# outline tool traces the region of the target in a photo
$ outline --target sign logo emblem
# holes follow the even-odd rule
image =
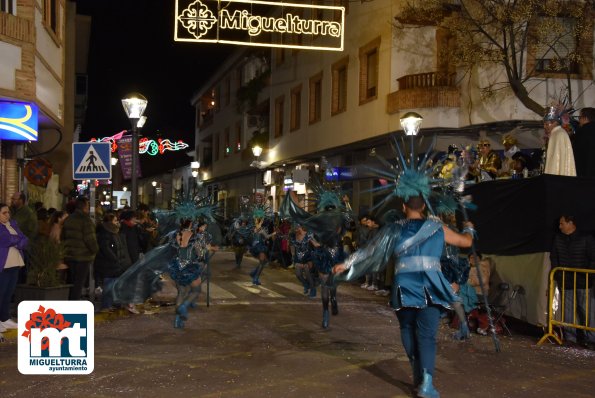
[[[178,19],[184,28],[197,39],[199,39],[208,32],[208,31],[217,21],[214,14],[199,0],[198,0],[188,6],[178,18]]]
[[[85,301],[24,301],[19,304],[18,311],[18,367],[20,374],[90,374],[94,368],[94,309],[92,303]]]

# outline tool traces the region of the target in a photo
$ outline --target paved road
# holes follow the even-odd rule
[[[353,285],[342,285],[339,289],[340,314],[332,318],[329,330],[321,329],[321,307],[319,299],[313,300],[304,297],[292,273],[282,269],[266,269],[262,277],[263,287],[252,287],[247,274],[255,260],[247,258],[242,270],[235,270],[231,253],[218,253],[213,260],[213,281],[211,285],[211,305],[206,307],[202,296],[201,306],[192,312],[184,330],[173,330],[173,307],[162,307],[155,315],[136,315],[122,314],[99,319],[96,325],[95,370],[88,376],[23,376],[17,370],[17,347],[14,333],[0,347],[0,397],[168,397],[178,396],[195,397],[412,397],[411,372],[400,342],[396,318],[386,306],[386,298],[378,297]],[[451,331],[444,324],[440,331],[437,363],[436,384],[443,397],[593,397],[595,389],[595,352],[548,345],[535,347],[536,338],[516,334],[501,338],[502,352],[495,354],[491,338],[476,335],[468,342],[461,343],[450,340]]]

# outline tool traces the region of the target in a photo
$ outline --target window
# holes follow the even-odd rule
[[[334,0],[334,6],[340,6],[344,7],[345,11],[345,16],[347,16],[349,12],[349,0]],[[340,21],[341,12],[335,11],[334,20],[336,21]]]
[[[291,95],[290,104],[291,108],[290,121],[290,131],[294,131],[300,129],[301,113],[301,96],[302,86],[301,85],[294,87],[291,91]]]
[[[559,29],[550,29],[543,41],[536,46],[535,63],[535,72],[542,72],[565,73],[577,73],[579,64],[569,59],[569,55],[575,53],[577,49],[577,39],[574,33],[577,21],[573,18],[569,17],[550,17],[548,22]]]
[[[348,57],[345,58],[337,62],[332,65],[332,95],[331,114],[334,115],[346,111],[347,95],[347,77]]]
[[[377,98],[379,55],[380,38],[379,37],[361,48],[359,53],[360,67],[360,92],[359,94],[360,104],[362,104]]]
[[[213,159],[214,161],[218,161],[219,159],[219,135],[217,132],[214,136],[213,141]]]
[[[321,102],[322,90],[322,72],[310,78],[309,87],[309,123],[312,124],[321,121],[321,108],[322,100]]]
[[[224,129],[224,157],[228,157],[232,152],[232,150],[230,142],[230,131],[229,127]]]
[[[212,90],[212,98],[211,105],[212,105],[215,112],[219,112],[221,108],[220,109],[221,93],[221,89],[219,85]]]
[[[210,167],[212,163],[213,157],[213,147],[210,145],[208,145],[203,146],[203,157],[200,165],[204,165],[204,167]]]
[[[281,48],[279,47],[274,49],[275,57],[275,65],[278,66],[284,63],[285,59],[285,48]]]
[[[235,147],[235,151],[236,153],[241,151],[242,147],[242,124],[241,122],[237,122],[236,125],[236,134]]]
[[[277,138],[283,136],[284,118],[284,96],[279,96],[275,101],[275,106],[274,137]]]
[[[221,95],[221,107],[223,107],[227,106],[230,102],[230,101],[231,79],[228,77],[223,80],[222,84]]]
[[[50,34],[55,41],[59,41],[60,37],[60,29],[59,31],[60,23],[60,13],[60,4],[59,0],[44,0],[44,20],[43,22],[45,27],[50,33]]]
[[[312,10],[312,14],[311,18],[317,20],[323,20],[324,16],[324,10],[319,8],[313,8]],[[316,0],[312,1],[312,6],[320,5],[324,5],[324,1],[322,0]]]
[[[16,0],[0,0],[0,12],[8,13],[16,16]]]

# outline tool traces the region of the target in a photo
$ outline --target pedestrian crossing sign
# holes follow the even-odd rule
[[[77,180],[88,179],[111,179],[111,144],[108,142],[78,142],[72,144],[73,179]]]

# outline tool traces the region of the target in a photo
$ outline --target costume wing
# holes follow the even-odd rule
[[[160,280],[160,275],[167,272],[168,264],[175,255],[175,247],[169,242],[151,250],[124,272],[103,294],[110,294],[115,303],[142,303],[153,294],[161,289]]]
[[[384,226],[377,233],[364,247],[359,249],[348,258],[344,263],[350,268],[342,273],[334,276],[334,280],[337,282],[354,280],[367,273],[378,272],[384,269],[394,252],[396,242],[400,239],[402,227],[400,223],[392,223]]]
[[[301,208],[296,204],[288,193],[285,197],[280,209],[281,218],[290,218],[295,222],[303,226],[310,232],[314,233],[318,241],[323,244],[331,246],[335,244],[336,236],[345,229],[346,215],[342,210],[333,210],[323,211],[314,215],[311,214]]]

